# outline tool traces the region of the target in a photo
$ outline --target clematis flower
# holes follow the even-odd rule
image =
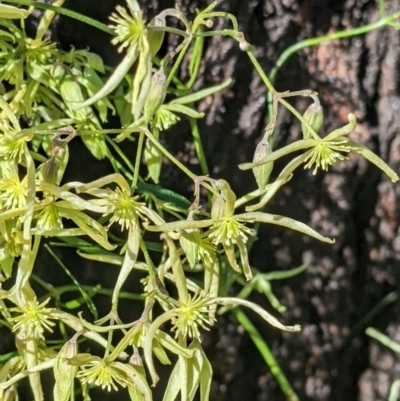
[[[313,237],[321,241],[334,244],[334,240],[323,236],[305,224],[287,217],[272,214],[257,212],[238,214],[234,215],[236,197],[229,185],[225,180],[213,180],[207,177],[202,177],[202,181],[210,181],[215,189],[221,192],[214,197],[211,214],[212,219],[196,220],[183,220],[174,222],[155,225],[144,225],[147,230],[155,232],[168,232],[175,231],[180,232],[184,230],[210,227],[204,234],[212,244],[217,245],[221,244],[232,268],[236,271],[242,272],[236,260],[235,251],[237,246],[240,256],[242,270],[247,280],[251,280],[252,274],[249,263],[247,250],[245,244],[254,231],[245,224],[258,222],[279,225],[298,231]]]
[[[13,172],[9,172],[4,175],[0,180],[0,201],[2,204],[2,209],[6,210],[25,207],[28,190],[27,181],[26,175],[22,180],[19,177],[18,173],[15,169]]]
[[[378,156],[366,147],[353,141],[346,137],[356,128],[357,122],[355,115],[349,113],[348,118],[350,123],[333,131],[323,138],[303,139],[292,143],[284,147],[273,152],[257,162],[240,164],[239,167],[242,170],[252,169],[272,162],[291,153],[304,150],[306,151],[289,162],[278,176],[274,183],[271,184],[259,203],[247,207],[246,210],[250,211],[254,211],[259,209],[266,205],[280,187],[290,179],[294,170],[305,162],[304,168],[313,169],[312,174],[315,175],[320,167],[326,171],[332,166],[348,158],[344,156],[350,152],[354,152],[364,157],[383,171],[394,182],[399,181],[399,176]]]
[[[175,338],[196,338],[200,340],[200,333],[199,328],[209,330],[208,326],[214,324],[215,318],[210,321],[209,314],[209,307],[210,301],[209,296],[206,296],[204,292],[198,291],[193,296],[189,293],[186,303],[181,299],[177,301],[177,306],[174,310],[174,316],[172,320],[172,331],[175,331]]]
[[[93,384],[109,391],[113,390],[118,391],[117,384],[125,389],[129,385],[129,381],[124,372],[119,365],[121,363],[115,361],[108,363],[99,357],[88,354],[80,354],[75,357],[71,358],[70,363],[80,365],[80,369],[76,376],[84,384]]]
[[[10,308],[11,311],[19,313],[19,315],[10,319],[11,321],[15,323],[13,327],[13,332],[20,331],[23,333],[26,338],[41,339],[45,339],[43,334],[45,330],[52,332],[52,327],[56,324],[50,320],[52,309],[45,307],[51,298],[49,298],[40,304],[35,297],[33,300],[29,301],[28,300],[24,306]]]
[[[115,45],[120,44],[117,50],[121,52],[132,44],[137,43],[145,33],[146,27],[142,11],[139,9],[130,8],[129,11],[124,7],[118,5],[115,12],[111,14],[109,19],[117,24],[108,26],[115,31],[116,36],[112,39],[111,43]]]

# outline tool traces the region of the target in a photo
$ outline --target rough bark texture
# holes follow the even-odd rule
[[[386,401],[390,383],[400,377],[400,359],[364,334],[365,328],[371,325],[400,341],[400,304],[398,300],[367,321],[362,320],[386,294],[398,290],[400,277],[399,184],[395,185],[375,167],[358,156],[350,155],[349,161],[315,177],[299,169],[291,182],[282,189],[267,208],[269,212],[283,214],[307,223],[325,235],[336,237],[336,245],[328,246],[295,233],[270,226],[262,228],[252,253],[252,265],[263,271],[288,269],[309,260],[310,266],[306,273],[289,280],[273,283],[274,291],[287,307],[283,320],[289,324],[300,323],[304,329],[298,334],[282,334],[262,322],[256,322],[301,400]],[[383,158],[398,172],[400,164],[400,95],[399,91],[400,51],[400,33],[392,28],[384,28],[365,35],[326,43],[301,51],[292,57],[279,72],[276,85],[279,90],[296,90],[310,88],[318,92],[325,111],[324,131],[344,125],[350,112],[357,114],[359,124],[351,137],[363,143]],[[207,113],[200,126],[212,176],[227,178],[238,195],[255,187],[249,172],[243,173],[236,167],[239,163],[249,161],[266,124],[266,89],[245,55],[232,39],[219,37],[207,40],[204,61],[197,85],[212,85],[233,76],[234,83],[230,89],[207,99],[198,106]],[[378,5],[375,0],[249,0],[221,0],[217,8],[235,14],[248,42],[255,46],[255,52],[265,71],[269,71],[283,50],[301,39],[366,25],[379,20]],[[232,318],[222,317],[213,332],[204,341],[214,367],[215,380],[211,400],[280,400],[284,398],[270,372],[248,338]],[[97,32],[83,33],[84,27],[61,17],[57,33],[65,48],[72,44],[80,48],[88,46],[102,55],[109,64],[116,63],[116,54],[106,44],[110,40]],[[182,124],[163,138],[168,148],[198,172],[187,124]],[[301,137],[299,124],[287,111],[280,110],[275,145],[279,147]],[[116,2],[112,0],[92,1],[70,0],[65,5],[104,21]],[[191,197],[191,182],[178,179],[174,169],[167,166],[161,184]],[[208,5],[207,1],[177,0],[181,10],[190,15]],[[166,7],[173,7],[174,1],[145,1],[149,18]],[[400,9],[400,0],[387,0],[387,13]],[[308,103],[299,97],[293,104],[304,111]],[[218,19],[214,28],[227,28]],[[269,307],[265,300],[255,298],[257,302]],[[177,37],[169,37],[169,41],[174,44]],[[284,165],[277,164],[275,172]]]

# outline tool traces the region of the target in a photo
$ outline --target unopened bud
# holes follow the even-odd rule
[[[226,206],[226,201],[219,195],[213,195],[212,201],[211,214],[211,218],[214,220],[218,220],[223,219]]]
[[[252,170],[259,188],[260,189],[264,188],[268,181],[270,175],[273,168],[273,162],[268,162],[264,164],[253,168]],[[271,154],[271,147],[268,141],[269,134],[267,135],[257,144],[253,159],[253,163],[260,161],[266,157]]]
[[[323,122],[323,110],[317,97],[316,96],[312,96],[314,100],[314,104],[313,102],[304,113],[303,117],[308,124],[314,131],[316,133],[318,133],[322,126]],[[303,139],[309,139],[313,138],[312,132],[308,126],[303,122],[301,123],[303,134]]]
[[[57,163],[56,158],[57,157],[53,156],[42,165],[41,172],[43,180],[51,184],[55,184],[57,182],[59,167]]]
[[[56,82],[60,83],[61,81],[65,76],[67,72],[65,66],[60,63],[54,63],[50,70],[50,74],[56,81]]]
[[[220,195],[214,195],[212,199],[211,216],[212,220],[217,220],[228,217],[231,217],[234,213],[236,197],[235,193],[232,190],[228,182],[222,179],[218,179],[213,185],[214,188],[220,191]]]
[[[145,121],[149,121],[159,107],[163,104],[166,96],[166,76],[163,67],[159,67],[161,68],[152,76],[149,93],[144,106],[144,117]]]

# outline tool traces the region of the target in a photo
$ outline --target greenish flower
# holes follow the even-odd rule
[[[42,40],[43,39],[37,39],[25,38],[26,52],[26,62],[29,63],[45,64],[43,65],[50,64],[51,66],[50,59],[57,54],[56,45],[55,43],[46,38]]]
[[[20,229],[20,228],[14,226],[14,227],[11,228],[9,235],[8,235],[4,245],[5,253],[8,256],[16,257],[21,255],[23,247],[24,240],[23,239],[23,235]],[[14,225],[14,222],[10,223]]]
[[[4,125],[0,126],[0,130],[5,131],[5,135],[0,137],[0,157],[4,158],[4,160],[12,160],[21,163],[22,160],[26,151],[26,143],[29,138],[26,136],[18,135],[18,131],[15,130],[9,126],[5,127]]]
[[[203,263],[207,266],[211,266],[218,262],[216,254],[217,252],[217,246],[211,242],[207,236],[203,235],[200,239],[200,240],[198,248],[198,255],[199,259],[203,261]]]
[[[253,276],[249,263],[246,245],[249,236],[254,234],[252,230],[244,224],[257,222],[284,226],[311,236],[325,242],[331,243],[335,242],[329,238],[324,237],[303,223],[297,221],[283,216],[257,212],[251,213],[234,214],[236,197],[229,185],[225,180],[214,180],[207,177],[200,177],[202,181],[210,181],[215,189],[221,192],[214,196],[211,213],[211,219],[199,220],[184,220],[152,226],[145,224],[145,228],[150,231],[161,231],[165,232],[204,228],[209,227],[208,231],[203,234],[212,244],[217,245],[221,244],[224,250],[229,263],[234,270],[240,273],[243,272],[247,280],[251,280]],[[235,250],[236,246],[238,248],[241,261],[241,267],[237,264]],[[197,198],[199,193],[199,187],[195,191]],[[198,204],[198,198],[196,199],[192,206]],[[210,252],[209,257],[213,257]],[[199,245],[199,253],[201,248]]]
[[[11,321],[15,323],[12,330],[14,332],[19,331],[23,333],[26,338],[45,339],[43,334],[45,330],[52,332],[52,327],[56,324],[50,320],[52,309],[50,308],[45,308],[50,299],[50,298],[39,304],[36,298],[31,301],[27,301],[25,306],[10,308],[11,311],[19,313],[19,315],[10,319]]]
[[[124,388],[126,388],[130,383],[124,371],[119,367],[120,363],[114,361],[109,363],[97,356],[88,355],[85,359],[83,354],[71,359],[81,359],[86,362],[80,366],[80,370],[77,374],[77,376],[83,384],[92,384],[100,387],[103,389],[118,391],[117,384]]]
[[[346,140],[326,141],[321,140],[312,150],[308,156],[305,160],[306,164],[305,164],[304,168],[310,169],[314,166],[312,173],[315,176],[320,166],[323,170],[328,171],[329,167],[334,165],[339,162],[348,158],[342,155],[343,154],[338,152],[350,152],[351,148],[346,145]]]
[[[26,206],[26,200],[28,192],[27,177],[25,176],[22,180],[20,179],[17,171],[15,171],[6,175],[0,179],[0,200],[2,203],[2,209],[8,209],[21,208]]]
[[[131,225],[131,221],[136,221],[140,218],[144,218],[144,210],[145,204],[137,201],[138,196],[133,197],[127,192],[118,187],[115,191],[111,192],[109,198],[110,201],[114,207],[114,211],[109,223],[111,226],[115,221],[120,225],[122,229],[128,229]]]
[[[226,255],[230,265],[237,272],[242,273],[241,269],[236,261],[235,251],[235,247],[237,247],[240,255],[243,272],[247,280],[252,279],[252,274],[248,258],[248,254],[246,244],[249,236],[253,235],[253,230],[247,227],[234,216],[216,221],[211,227],[207,234],[210,241],[216,245],[222,244]]]
[[[116,32],[116,37],[111,40],[112,44],[116,45],[120,43],[122,44],[118,47],[118,52],[122,52],[124,48],[128,47],[132,44],[139,42],[146,33],[146,27],[142,12],[137,12],[130,10],[132,12],[128,12],[127,9],[121,6],[117,6],[116,9],[117,12],[112,13],[109,19],[117,24],[109,26]]]
[[[222,220],[216,221],[211,227],[208,233],[208,236],[212,243],[217,245],[221,243],[224,246],[231,246],[240,242],[246,243],[249,235],[253,235],[253,230],[247,227],[241,223],[234,217],[225,218]]]
[[[43,208],[40,212],[38,212],[36,224],[36,228],[39,228],[48,231],[56,230],[60,230],[63,228],[62,217],[60,213],[59,209],[56,204],[50,203]]]
[[[172,321],[172,331],[176,332],[175,337],[192,338],[196,338],[200,340],[200,333],[199,328],[209,330],[209,326],[215,321],[214,317],[210,322],[209,310],[210,298],[206,296],[202,290],[201,292],[196,292],[194,295],[188,294],[187,302],[182,301],[181,299],[177,301],[177,308],[173,310],[175,315]]]
[[[167,109],[162,105],[161,105],[155,113],[154,116],[152,123],[156,128],[160,130],[160,131],[169,129],[171,127],[177,123],[180,119],[180,117],[175,114]]]

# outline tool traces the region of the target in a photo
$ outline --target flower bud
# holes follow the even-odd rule
[[[214,195],[212,199],[211,216],[212,220],[217,220],[221,219],[225,217],[231,217],[234,213],[236,197],[235,193],[232,190],[228,182],[222,179],[218,179],[213,185],[214,188],[221,192],[219,195]]]
[[[165,99],[166,95],[166,76],[163,67],[159,67],[161,68],[152,76],[149,93],[144,106],[144,117],[145,121],[149,121],[157,110],[163,103]]]
[[[214,220],[219,220],[223,218],[226,205],[226,201],[219,195],[218,196],[214,195],[212,198],[211,217]]]
[[[59,84],[64,77],[65,77],[66,73],[66,69],[64,65],[60,63],[54,63],[50,70],[50,74]]]
[[[322,126],[323,122],[323,110],[317,97],[315,95],[311,97],[313,97],[314,103],[311,104],[305,112],[303,116],[304,119],[315,132],[318,133]],[[312,132],[307,126],[304,122],[301,123],[303,134],[303,139],[309,139],[313,138]]]
[[[61,82],[59,87],[61,96],[64,101],[68,107],[73,109],[73,105],[80,102],[84,102],[84,97],[80,85],[73,75],[67,71]],[[87,116],[87,111],[83,108],[75,112],[79,115],[83,117]]]
[[[41,172],[43,180],[51,184],[56,184],[58,176],[59,167],[57,163],[56,158],[57,157],[53,156],[42,165]]]
[[[260,166],[254,167],[252,170],[259,188],[260,189],[264,188],[268,181],[271,172],[273,168],[273,162],[268,162]],[[266,135],[258,144],[254,153],[253,162],[257,162],[263,159],[267,156],[271,154],[271,148],[268,139],[269,135]]]

